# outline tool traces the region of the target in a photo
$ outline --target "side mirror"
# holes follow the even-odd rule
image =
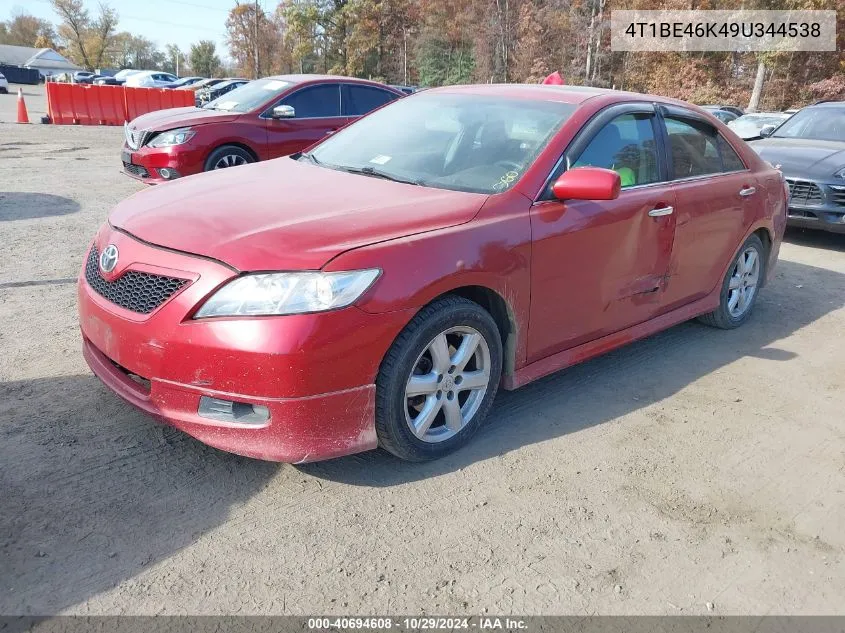
[[[292,106],[288,105],[280,105],[273,108],[271,115],[273,119],[295,118],[295,110]]]
[[[772,135],[777,126],[769,124],[770,125],[764,125],[760,130],[758,135],[762,138],[766,138]]]
[[[552,186],[553,195],[560,200],[612,200],[618,198],[621,188],[621,179],[617,172],[606,169],[594,167],[581,167],[564,172]]]

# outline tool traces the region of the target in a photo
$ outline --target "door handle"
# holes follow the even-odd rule
[[[655,208],[649,211],[648,214],[651,217],[658,217],[671,215],[674,211],[673,207],[669,206],[665,206],[663,207]]]
[[[744,187],[739,191],[739,195],[745,197],[752,195],[756,192],[756,188],[754,187]]]

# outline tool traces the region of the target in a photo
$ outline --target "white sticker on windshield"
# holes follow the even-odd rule
[[[371,163],[383,165],[390,161],[392,157],[384,155],[378,155],[368,161]]]
[[[273,80],[267,82],[262,88],[266,90],[273,91],[278,90],[288,85],[288,82],[277,80]]]
[[[235,108],[239,102],[235,101],[226,101],[221,103],[215,104],[215,108],[223,110],[229,110]]]

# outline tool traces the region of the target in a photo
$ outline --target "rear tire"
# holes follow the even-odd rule
[[[757,235],[751,235],[742,246],[728,270],[723,281],[720,296],[720,305],[716,310],[698,318],[704,324],[722,329],[733,329],[739,327],[748,320],[755,304],[759,290],[765,278],[767,257],[767,250]]]
[[[456,450],[468,442],[488,413],[498,389],[502,366],[502,345],[499,331],[491,315],[478,304],[462,297],[448,296],[435,301],[421,310],[398,336],[384,358],[376,382],[375,424],[380,446],[403,460],[422,461],[440,458]]]
[[[255,162],[255,159],[251,153],[240,147],[232,145],[224,145],[214,150],[207,159],[204,167],[204,171],[210,171],[218,169],[233,167]]]

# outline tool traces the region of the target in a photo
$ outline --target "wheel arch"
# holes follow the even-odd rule
[[[207,170],[207,163],[212,154],[221,148],[230,146],[239,148],[250,154],[255,162],[257,162],[261,160],[256,150],[246,143],[239,141],[223,141],[215,144],[209,149],[204,158],[203,163],[203,169]]]
[[[478,304],[489,313],[495,322],[501,338],[503,353],[503,361],[502,372],[503,376],[512,375],[516,369],[517,343],[516,339],[518,330],[516,317],[511,306],[501,294],[488,286],[478,285],[462,285],[439,294],[426,303],[426,306],[446,296],[452,295],[462,297]]]

